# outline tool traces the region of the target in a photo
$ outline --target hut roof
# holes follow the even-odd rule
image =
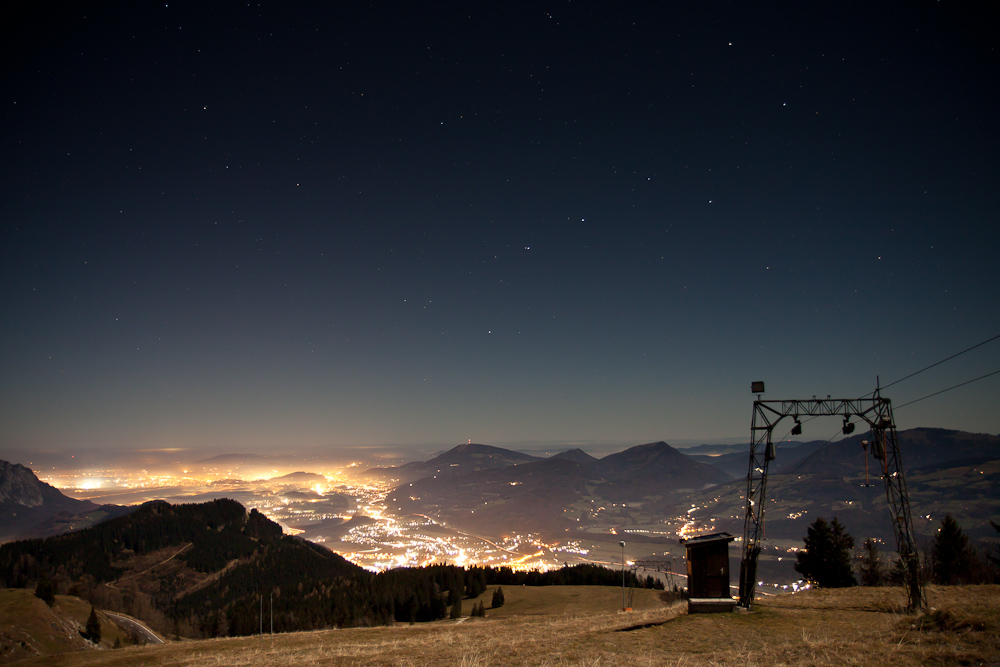
[[[702,545],[721,541],[730,542],[736,539],[735,537],[726,532],[721,532],[707,535],[703,535],[679,540],[680,544],[683,544],[689,547]]]

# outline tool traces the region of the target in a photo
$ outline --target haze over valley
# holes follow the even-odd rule
[[[392,451],[369,452],[367,457],[332,458],[229,454],[200,459],[183,452],[148,453],[141,469],[120,465],[50,467],[38,476],[73,499],[106,506],[135,505],[156,499],[185,504],[229,497],[277,522],[284,532],[318,543],[372,571],[433,564],[484,565],[545,570],[579,562],[620,566],[622,560],[677,559],[676,574],[683,574],[681,537],[723,531],[742,536],[747,445],[724,444],[677,449],[660,442],[634,446],[597,458],[579,449],[529,453],[467,442],[419,461],[407,461]],[[838,517],[859,540],[872,536],[889,551],[894,549],[883,487],[876,474],[866,476],[861,434],[835,442],[782,442],[772,475],[767,539],[761,558],[761,575],[772,589],[786,590],[801,578],[791,567],[808,525],[816,516]],[[927,540],[945,512],[956,516],[974,538],[989,539],[993,532],[987,520],[1000,514],[1000,438],[931,428],[901,431],[916,531]],[[736,559],[741,545],[738,538],[731,546]],[[64,520],[60,530],[72,527]]]

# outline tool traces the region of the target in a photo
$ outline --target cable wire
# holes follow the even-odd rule
[[[947,388],[908,402],[894,408],[898,410],[902,408],[926,399],[946,392],[994,375],[1000,374],[1000,369],[986,374],[971,380],[966,381]]]
[[[994,341],[1000,338],[1000,333],[990,338],[950,356],[912,373],[889,384],[879,388],[885,389],[915,376],[923,372],[953,359],[970,351]],[[862,397],[862,399],[875,393],[874,391]]]
[[[810,454],[802,459],[791,471],[783,473],[773,473],[782,476],[782,479],[776,481],[771,491],[775,490],[799,471],[802,467],[816,456],[839,435],[839,431],[829,438],[829,439]],[[894,410],[898,410],[902,408],[943,393],[975,382],[992,376],[1000,374],[1000,369],[978,377],[952,386],[947,388],[897,406]],[[780,442],[790,435],[789,431],[777,442]],[[804,421],[810,421],[818,416],[814,415]],[[984,341],[981,345],[990,341]],[[958,355],[953,355],[951,358]]]
[[[816,456],[837,437],[839,433],[835,433],[826,442],[800,461],[789,473],[773,473],[782,476],[782,479],[776,481],[770,490],[772,493],[785,482],[798,472],[802,467]],[[921,401],[995,375],[1000,374],[1000,369],[952,386],[897,406],[894,410],[898,410]],[[998,335],[968,348],[949,357],[908,375],[887,385],[883,389],[899,383],[929,369],[941,364],[976,348],[1000,338],[1000,333]],[[802,421],[809,422],[820,415],[813,415]],[[781,442],[790,435],[789,431],[776,442]],[[873,391],[864,397],[872,395]]]

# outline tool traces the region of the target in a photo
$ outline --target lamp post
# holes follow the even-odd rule
[[[622,549],[622,583],[623,587],[622,610],[624,611],[626,607],[625,598],[625,563],[624,552],[625,542],[620,540],[619,544]]]

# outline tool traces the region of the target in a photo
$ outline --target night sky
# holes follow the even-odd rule
[[[983,3],[929,2],[875,3],[515,2],[233,3],[171,2],[5,2],[2,9],[2,153],[0,157],[0,449],[75,451],[133,447],[272,452],[326,446],[478,442],[493,444],[686,442],[749,437],[753,380],[767,381],[767,398],[857,397],[1000,333],[998,64],[996,24]],[[897,411],[899,428],[932,426],[1000,434],[999,374]],[[999,340],[888,389],[896,406],[1000,368]],[[825,439],[840,431],[836,419],[807,425],[804,439]]]

